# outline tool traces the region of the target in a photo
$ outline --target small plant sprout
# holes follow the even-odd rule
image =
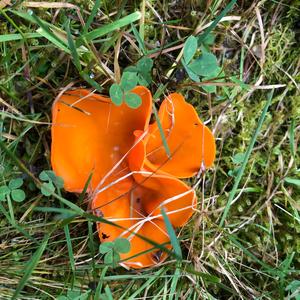
[[[16,223],[14,215],[13,205],[11,200],[12,200],[16,202],[22,202],[24,201],[26,197],[25,193],[21,188],[23,184],[23,179],[21,178],[17,178],[15,179],[11,179],[8,184],[8,185],[9,186],[5,185],[0,186],[0,201],[7,201],[9,209],[9,211],[12,223],[14,224]]]
[[[58,176],[56,176],[54,172],[50,170],[45,170],[40,173],[39,178],[43,182],[41,186],[41,191],[44,196],[50,196],[54,193],[56,188],[58,189],[62,189],[64,185],[64,182],[62,178]]]
[[[211,37],[210,34],[201,44],[201,55],[196,55],[198,48],[198,39],[194,36],[190,36],[186,41],[184,45],[183,52],[182,64],[186,71],[190,79],[195,82],[208,81],[216,77],[221,76],[225,76],[218,64],[216,56],[210,52],[208,46],[211,42]],[[203,86],[204,90],[209,93],[216,92],[216,88],[213,84],[208,86]]]
[[[138,61],[136,66],[133,66],[126,68],[122,76],[120,84],[115,83],[111,85],[109,92],[112,101],[115,105],[120,106],[124,102],[131,108],[136,109],[141,105],[142,101],[141,97],[135,93],[133,93],[130,91],[138,85],[144,86],[148,86],[151,82],[152,78],[151,75],[151,71],[153,66],[153,62],[151,58],[144,57]]]
[[[100,244],[99,251],[102,254],[104,254],[104,263],[113,267],[116,267],[120,261],[120,258],[121,260],[120,254],[124,254],[129,252],[130,250],[130,242],[125,238],[118,238],[111,242],[104,242]]]

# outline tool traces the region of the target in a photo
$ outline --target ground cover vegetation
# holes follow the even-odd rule
[[[0,241],[0,299],[253,299],[300,299],[300,214],[299,139],[300,99],[299,90],[300,46],[300,1],[219,1],[127,1],[82,1],[58,2],[18,1],[1,0],[0,5]],[[95,224],[98,219],[89,212],[89,204],[83,193],[79,195],[63,192],[63,183],[51,170],[50,160],[51,130],[51,107],[55,98],[61,91],[74,87],[85,87],[110,97],[117,106],[123,101],[133,109],[140,105],[140,99],[129,92],[137,84],[148,86],[156,102],[154,114],[164,96],[173,91],[182,93],[189,103],[194,105],[205,124],[213,130],[217,143],[217,157],[213,168],[190,180],[188,184],[200,183],[197,187],[199,203],[193,218],[171,239],[176,253],[159,267],[141,271],[129,271],[117,266],[114,258],[128,246],[120,241],[108,248],[102,245],[100,249]],[[113,248],[118,252],[115,256],[109,250]]]

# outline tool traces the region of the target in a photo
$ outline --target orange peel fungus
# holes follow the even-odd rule
[[[178,178],[188,178],[193,176],[202,168],[208,168],[212,166],[215,156],[215,141],[211,132],[201,121],[192,105],[188,104],[180,94],[172,93],[162,103],[158,113],[162,128],[171,153],[171,157],[167,156],[157,122],[150,124],[152,105],[152,96],[147,88],[139,86],[131,90],[142,98],[142,105],[136,109],[132,109],[125,105],[115,106],[110,99],[90,92],[84,88],[66,92],[55,101],[52,112],[53,123],[52,130],[51,163],[55,174],[64,178],[64,189],[71,192],[81,192],[89,178],[92,175],[88,189],[91,199],[91,207],[95,215],[100,216],[116,224],[96,223],[101,242],[112,241],[119,237],[127,238],[132,246],[129,253],[121,254],[122,265],[134,268],[144,268],[159,264],[166,259],[167,253],[155,248],[147,239],[168,249],[172,248],[160,209],[164,208],[173,227],[178,228],[186,224],[192,215],[197,203],[197,199],[194,190]]]

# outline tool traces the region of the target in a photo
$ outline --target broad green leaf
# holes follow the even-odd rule
[[[142,101],[141,97],[136,94],[132,93],[130,93],[125,95],[125,101],[127,105],[131,108],[135,109],[139,107],[142,103]]]
[[[300,179],[293,178],[289,177],[286,177],[284,180],[286,183],[294,185],[298,187],[300,187]]]
[[[65,296],[61,295],[57,297],[56,300],[69,300],[69,298]]]
[[[137,67],[139,71],[139,72],[143,73],[144,72],[150,72],[153,66],[153,61],[152,59],[147,57],[144,57],[137,62]]]
[[[17,178],[15,179],[11,179],[9,182],[8,187],[12,190],[16,189],[22,186],[23,184],[23,179],[21,178]]]
[[[45,181],[50,181],[54,183],[57,187],[58,188],[63,188],[64,184],[63,178],[59,176],[58,176],[53,172],[55,171],[49,170],[45,170],[41,172],[39,176],[40,180]]]
[[[26,196],[24,191],[20,189],[14,189],[13,191],[12,189],[11,195],[12,199],[17,202],[21,202],[25,200]]]
[[[209,94],[216,93],[217,90],[215,85],[204,85],[206,86],[201,86],[201,87],[205,92]]]
[[[113,251],[109,251],[111,252],[107,252],[104,257],[104,263],[107,264],[112,265],[114,268],[120,260],[120,256],[117,252]]]
[[[74,300],[79,297],[80,297],[81,293],[82,292],[78,289],[71,289],[73,290],[68,290],[67,295],[68,299],[70,299]]]
[[[54,182],[56,179],[56,173],[55,175],[54,171],[50,170],[45,170],[43,171],[42,171],[40,175],[44,178],[47,178],[45,179],[43,180],[45,181],[50,181]],[[42,174],[44,175],[41,175]]]
[[[195,74],[192,70],[190,70],[188,65],[186,65],[184,61],[182,61],[183,67],[184,65],[185,70],[187,73],[190,79],[196,82],[200,82],[200,80],[199,76]]]
[[[130,66],[126,68],[125,67],[124,73],[127,72],[132,72],[137,73],[138,72],[138,68],[135,66]]]
[[[46,170],[43,170],[39,175],[39,179],[43,181],[49,181],[50,179]]]
[[[124,238],[117,238],[114,242],[115,250],[119,253],[128,253],[130,250],[130,246],[131,248],[130,241],[129,243],[128,239]]]
[[[10,194],[11,191],[10,190],[7,186],[3,185],[5,186],[0,186],[0,201],[2,201],[6,200],[6,196]]]
[[[202,41],[202,43],[209,46],[214,44],[215,38],[215,37],[212,33],[208,33],[206,36]]]
[[[132,90],[135,86],[136,87],[138,79],[137,73],[131,72],[124,72],[121,79],[121,87],[125,92],[128,91]]]
[[[211,53],[203,53],[200,57],[190,63],[188,66],[189,69],[196,74],[202,76],[211,76],[211,74],[215,74],[214,73],[218,67],[218,65],[216,57]]]
[[[53,194],[55,190],[55,188],[52,182],[46,182],[48,183],[43,183],[41,187],[41,191],[44,196],[49,196]]]
[[[64,186],[64,181],[62,177],[58,176],[56,176],[54,181],[53,181],[57,188],[62,189]]]
[[[202,86],[203,89],[208,93],[216,93],[216,86],[212,84],[215,82],[223,82],[224,80],[222,77],[225,77],[225,74],[220,67],[217,67],[215,71],[210,76],[204,77],[203,76],[202,81],[207,82],[213,82],[210,85],[205,86]],[[220,79],[217,79],[217,77],[221,77]]]
[[[115,105],[120,106],[122,104],[123,100],[123,92],[121,88],[118,84],[114,83],[115,84],[112,84],[109,90],[109,94],[112,101]]]
[[[184,45],[183,53],[183,57],[186,64],[190,64],[189,63],[195,54],[197,50],[198,45],[197,44],[197,38],[194,36],[190,36],[186,41]]]
[[[145,87],[149,86],[149,83],[151,83],[151,75],[150,78],[150,82],[148,82],[143,75],[139,74],[138,77],[138,84],[142,86],[146,86]],[[150,77],[146,78],[149,79],[149,78]]]
[[[99,252],[102,254],[108,253],[108,252],[112,251],[114,247],[114,243],[112,242],[104,242],[100,244],[99,248]]]

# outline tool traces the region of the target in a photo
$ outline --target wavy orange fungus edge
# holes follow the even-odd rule
[[[174,228],[180,227],[186,224],[192,215],[197,203],[197,199],[194,190],[177,178],[188,178],[194,176],[200,168],[211,167],[215,158],[215,141],[211,132],[201,121],[192,105],[188,104],[180,94],[172,93],[162,102],[158,114],[171,154],[170,159],[166,154],[157,123],[149,124],[151,115],[152,99],[150,91],[146,87],[139,86],[131,91],[142,97],[142,105],[136,109],[131,109],[124,104],[115,106],[110,99],[83,89],[78,89],[66,92],[55,101],[52,110],[52,128],[51,161],[54,172],[63,178],[65,190],[72,192],[81,192],[92,173],[92,177],[88,190],[93,213],[115,223],[121,227],[97,222],[97,228],[101,242],[112,241],[118,237],[128,238],[131,243],[131,252],[121,255],[122,265],[133,268],[144,268],[159,264],[167,258],[167,253],[159,250],[146,240],[148,239],[171,250],[170,240],[160,210],[163,206]]]

